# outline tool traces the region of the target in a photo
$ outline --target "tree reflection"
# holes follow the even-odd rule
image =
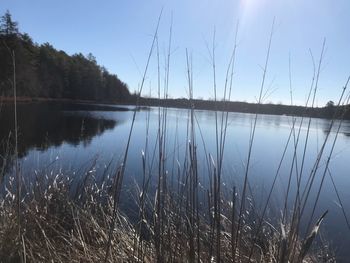
[[[100,135],[105,131],[113,128],[117,125],[117,121],[103,118],[98,118],[87,111],[81,111],[77,112],[71,111],[64,111],[61,105],[51,105],[47,103],[43,104],[23,104],[18,107],[18,156],[22,157],[26,156],[29,150],[34,148],[40,150],[45,150],[52,146],[59,146],[65,143],[76,146],[83,142],[84,146],[88,146],[95,136]],[[0,148],[0,176],[2,170],[7,170],[11,165],[11,157],[14,153],[14,132],[13,107],[8,106],[4,106],[0,116]]]

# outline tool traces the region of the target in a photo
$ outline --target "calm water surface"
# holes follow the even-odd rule
[[[19,151],[21,170],[26,181],[29,183],[34,174],[46,171],[54,172],[61,171],[78,177],[92,167],[96,178],[100,178],[112,160],[111,174],[123,155],[133,113],[132,106],[102,106],[48,103],[21,104],[18,109],[19,137]],[[275,174],[293,125],[293,118],[288,116],[259,115],[252,154],[249,178],[255,205],[260,210]],[[223,167],[223,184],[227,187],[238,186],[242,184],[252,124],[255,118],[254,114],[228,113],[228,126]],[[315,214],[315,219],[327,209],[329,212],[322,226],[322,236],[327,237],[338,256],[340,262],[349,262],[350,232],[347,226],[337,196],[328,174],[323,186],[319,204]],[[145,148],[147,119],[149,120],[148,153],[152,157],[157,134],[158,120],[158,108],[138,111],[131,142],[124,183],[125,192],[134,193],[134,186],[141,181],[142,170],[141,153]],[[329,167],[346,211],[350,215],[350,138],[350,121],[344,121],[341,127]],[[169,175],[174,168],[175,160],[183,161],[184,152],[188,146],[186,137],[189,112],[183,109],[168,109],[166,143],[168,151],[167,160]],[[195,111],[197,122],[196,126],[199,164],[202,186],[207,185],[207,153],[215,154],[215,113],[211,111]],[[330,120],[312,119],[302,181],[305,183],[329,130]],[[276,185],[271,203],[278,214],[283,205],[282,201],[285,195],[293,157],[293,138],[291,139]],[[0,151],[3,156],[3,144],[13,127],[13,108],[8,106],[2,106],[0,113],[0,139],[2,143]],[[318,188],[328,155],[335,136],[338,125],[337,121],[328,140],[314,187]],[[308,119],[305,119],[301,129],[297,159],[297,163],[299,170],[307,129]],[[296,180],[294,175],[292,181],[292,192],[295,191]],[[297,118],[295,126],[299,127],[302,118]],[[311,194],[311,200],[315,199],[316,189]],[[11,167],[6,167],[10,173]]]

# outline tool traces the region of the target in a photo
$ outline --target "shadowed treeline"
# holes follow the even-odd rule
[[[121,81],[117,76],[109,73],[107,69],[98,65],[95,58],[91,53],[85,56],[80,53],[69,56],[63,51],[58,51],[48,43],[40,45],[34,42],[28,34],[24,33],[20,33],[16,22],[12,21],[11,14],[7,12],[0,19],[0,96],[11,97],[13,93],[12,77],[13,71],[12,55],[15,55],[16,68],[17,96],[22,97],[34,97],[83,100],[106,101],[111,101],[115,102],[125,100],[129,97],[129,92],[126,84]]]
[[[303,116],[319,118],[337,118],[350,119],[350,111],[348,110],[348,106],[336,106],[330,102],[324,107],[310,108],[312,107],[295,106],[276,104],[259,104],[243,102],[227,101],[200,100],[196,99],[190,100],[185,98],[177,99],[167,99],[145,98],[143,97],[138,99],[140,105],[169,107],[180,108],[190,108],[191,106],[199,110],[211,110],[235,112],[248,113],[253,113],[277,115],[284,115]]]

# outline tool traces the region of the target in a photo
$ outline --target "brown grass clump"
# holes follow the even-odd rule
[[[1,200],[0,209],[0,254],[1,262],[20,262],[21,253],[23,253],[26,262],[101,262],[105,254],[105,248],[108,237],[108,227],[111,221],[111,205],[109,200],[104,204],[96,202],[95,198],[99,198],[99,193],[91,187],[91,193],[83,200],[72,200],[69,180],[58,177],[54,177],[43,189],[38,184],[33,187],[31,195],[24,198],[21,208],[22,239],[19,239],[17,221],[17,208],[15,195],[8,191],[5,198]],[[134,229],[125,217],[119,214],[116,218],[116,226],[112,236],[111,256],[108,262],[118,262],[131,261],[133,254],[133,243]]]
[[[20,217],[22,237],[18,236],[17,206],[16,197],[10,190],[15,184],[10,182],[0,204],[0,257],[2,262],[102,262],[105,257],[113,211],[112,199],[108,188],[98,187],[93,183],[74,190],[72,181],[60,175],[50,178],[46,177],[36,181],[31,187],[30,193],[22,198]],[[156,262],[157,258],[156,242],[159,242],[162,262],[191,262],[191,253],[201,262],[217,262],[215,256],[216,245],[215,230],[203,213],[195,221],[186,210],[186,206],[182,207],[170,192],[164,204],[161,222],[162,227],[157,233],[158,214],[145,215],[143,220],[131,223],[121,212],[117,212],[111,239],[110,252],[107,262]],[[250,262],[283,262],[277,259],[280,253],[279,232],[273,226],[267,223],[263,226],[259,236],[253,236],[254,223],[246,221],[242,229],[240,249],[236,250],[236,258],[241,262],[246,262],[252,245],[256,247]],[[232,227],[236,227],[229,218],[224,216],[225,208],[230,209],[230,205],[226,201],[221,220],[220,244],[221,262],[232,262]],[[309,256],[303,262],[331,262],[315,260]],[[302,250],[302,243],[298,241],[297,254]],[[152,213],[152,209],[145,209],[144,211]],[[156,207],[150,203],[146,206]],[[184,198],[181,203],[187,203]],[[292,262],[302,262],[296,260]]]

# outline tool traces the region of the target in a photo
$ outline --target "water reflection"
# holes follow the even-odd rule
[[[18,113],[20,156],[24,157],[21,164],[27,175],[33,174],[33,170],[39,170],[49,164],[59,156],[59,160],[51,169],[69,171],[76,176],[85,173],[92,165],[96,166],[94,172],[95,178],[108,176],[108,172],[114,175],[115,168],[122,159],[129,133],[132,112],[124,112],[129,109],[112,106],[67,105],[55,104],[32,104],[30,105],[20,105]],[[249,178],[252,192],[257,193],[255,203],[257,207],[262,207],[283,153],[293,125],[294,118],[289,116],[259,115],[253,148]],[[155,149],[158,133],[158,110],[139,111],[136,118],[127,161],[123,188],[126,194],[135,193],[134,188],[135,183],[141,184],[143,171],[141,153],[145,151],[149,161],[148,167],[152,176],[150,187],[155,192],[157,169]],[[238,188],[242,183],[252,125],[255,119],[255,114],[237,113],[228,113],[228,126],[223,167],[222,181],[229,187],[235,184]],[[302,185],[311,172],[319,151],[330,127],[330,120],[312,118],[309,128],[309,118],[296,117],[295,121],[296,137],[299,137],[298,164],[303,153],[303,147],[307,142]],[[188,119],[188,111],[184,109],[169,109],[167,115],[166,149],[169,151],[165,166],[169,168],[169,178],[173,177],[177,161],[182,165],[187,147]],[[341,246],[339,255],[349,255],[346,248],[350,243],[350,236],[344,236],[345,230],[341,210],[334,203],[335,198],[332,184],[326,178],[316,213],[321,214],[326,210],[330,211],[324,227],[329,232],[330,240],[334,240],[336,246]],[[330,166],[340,194],[343,198],[345,208],[349,209],[350,205],[348,167],[350,151],[350,121],[343,121],[340,133],[345,136],[339,136]],[[196,111],[196,120],[201,129],[197,129],[199,170],[201,183],[205,188],[208,182],[206,162],[207,154],[215,155],[216,150],[215,137],[215,121],[216,115],[214,111]],[[272,199],[274,214],[278,214],[285,193],[294,153],[293,138],[288,147]],[[0,141],[6,142],[9,132],[13,130],[13,110],[9,107],[2,109],[0,116]],[[132,215],[136,211],[126,197],[121,205],[127,207]],[[330,146],[339,123],[335,121],[328,141]],[[149,136],[146,137],[146,120],[149,120]],[[323,157],[327,158],[330,150],[327,146]],[[296,185],[296,177],[293,176],[291,185]],[[324,159],[322,159],[320,168],[324,168]],[[318,185],[320,180],[318,176],[314,183]],[[222,114],[216,114],[221,122]],[[0,147],[0,156],[5,152]],[[335,242],[342,239],[343,245]],[[111,160],[115,161],[108,170]],[[146,139],[149,146],[146,151]]]
[[[65,143],[77,146],[81,141],[86,147],[90,143],[93,137],[100,135],[107,130],[113,129],[118,124],[116,120],[103,118],[95,115],[90,111],[84,111],[88,109],[86,105],[59,104],[57,103],[39,103],[35,104],[20,104],[18,107],[18,153],[19,157],[26,156],[29,150],[34,148],[43,152],[51,146],[59,146]],[[3,125],[0,126],[0,157],[0,167],[4,166],[4,160],[13,154],[14,150],[14,110],[12,106],[7,105],[2,108],[0,117],[0,121]],[[90,109],[97,110],[95,106]],[[103,107],[98,110],[106,109]],[[8,163],[6,166],[10,166]]]
[[[322,130],[325,135],[329,133],[330,131],[330,130],[335,133],[339,130],[339,133],[347,137],[349,137],[350,135],[350,131],[349,133],[350,127],[350,122],[346,120],[345,121],[341,121],[337,120],[333,122],[333,125],[331,120],[321,119],[320,119],[316,121],[318,125]]]

